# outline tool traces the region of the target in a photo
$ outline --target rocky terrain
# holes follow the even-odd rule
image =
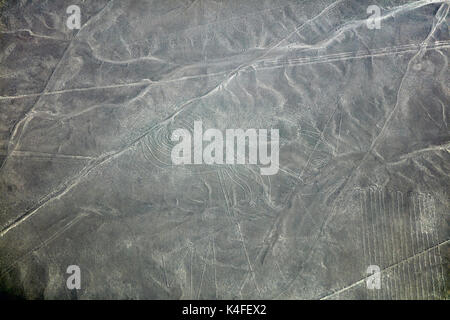
[[[0,296],[30,299],[444,299],[448,297],[450,137],[449,1],[351,0],[202,0],[84,0],[3,1],[1,9],[0,54]],[[256,164],[173,165],[171,133],[178,128],[193,129],[194,121],[202,121],[205,128],[279,129],[279,173],[263,176]],[[81,289],[67,288],[67,267],[76,264],[81,270]],[[80,8],[81,28],[69,28],[67,8],[73,4]],[[379,267],[380,287],[370,288],[368,266]],[[380,8],[380,16],[370,24],[369,6]]]

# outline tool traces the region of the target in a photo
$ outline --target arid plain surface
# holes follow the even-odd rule
[[[0,291],[3,296],[36,299],[440,299],[448,297],[450,135],[448,125],[450,103],[449,36],[449,1],[343,0],[215,1],[211,0],[155,1],[85,0],[5,1],[1,7],[0,65]],[[263,176],[256,165],[172,165],[170,132],[178,128],[192,129],[194,121],[202,120],[205,128],[280,129],[280,170],[276,175]],[[78,265],[81,270],[81,290],[71,290],[66,287],[68,265]],[[81,7],[81,30],[70,30],[66,24],[70,4]],[[367,289],[367,269],[372,264],[381,269],[381,289]],[[372,4],[381,7],[380,28],[369,28],[367,8]]]

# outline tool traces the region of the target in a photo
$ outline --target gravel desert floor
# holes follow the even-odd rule
[[[449,299],[450,141],[449,1],[351,0],[123,0],[2,0],[0,13],[0,296],[35,299]],[[249,158],[239,162],[239,143],[228,148],[228,130],[243,130]],[[173,161],[182,140],[174,139],[174,132],[187,133],[182,142],[192,142],[178,154],[186,157]],[[251,162],[252,138],[257,136],[255,156]],[[269,161],[275,170],[264,174]]]

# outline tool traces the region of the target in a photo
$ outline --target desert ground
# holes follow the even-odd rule
[[[449,1],[351,0],[165,0],[65,0],[19,1],[2,0],[0,13],[0,296],[8,298],[45,299],[449,299],[450,140]],[[202,121],[204,129],[279,129],[279,171],[272,175],[262,175],[258,164],[174,164],[171,157],[173,131],[182,128],[192,132],[195,121]],[[68,266],[80,267],[80,288],[68,287]],[[69,6],[79,7],[80,26],[76,26],[75,10],[68,13]]]

